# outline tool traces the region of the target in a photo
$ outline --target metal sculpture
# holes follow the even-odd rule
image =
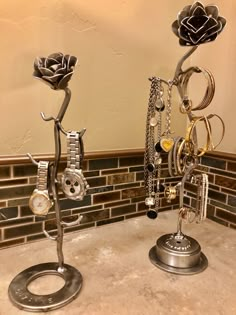
[[[196,2],[192,5],[188,5],[178,14],[178,18],[172,25],[172,30],[179,38],[180,45],[187,46],[193,46],[181,59],[177,65],[173,80],[168,81],[155,77],[150,78],[151,86],[148,106],[146,127],[145,162],[144,172],[147,197],[144,202],[148,208],[147,216],[152,219],[157,218],[162,193],[169,203],[179,195],[179,211],[176,233],[161,236],[149,252],[149,257],[152,263],[163,270],[178,274],[194,274],[202,271],[207,267],[208,263],[206,256],[202,253],[199,243],[194,239],[182,233],[182,222],[202,222],[206,217],[208,189],[208,179],[207,174],[193,174],[199,163],[199,158],[210,150],[214,150],[222,141],[225,130],[224,123],[220,116],[215,114],[196,116],[193,111],[203,110],[211,103],[215,90],[214,78],[210,71],[199,67],[191,67],[186,70],[182,68],[185,61],[202,44],[215,40],[226,24],[226,20],[218,15],[218,9],[215,5],[205,6],[201,2]],[[174,86],[177,87],[181,100],[179,107],[180,112],[187,115],[189,122],[185,135],[172,138],[171,126],[172,90]],[[188,93],[188,85],[192,74],[203,74],[207,83],[206,91],[201,103],[194,107]],[[196,209],[184,206],[183,202],[184,194],[184,184],[188,180],[197,185]],[[161,180],[162,152],[168,152],[168,168],[170,176],[182,176],[182,180],[173,186]],[[213,143],[211,118],[218,118],[222,126],[222,136],[217,146]],[[203,147],[199,147],[196,127],[199,123],[206,129],[206,140]],[[164,133],[161,126],[163,112],[166,107],[166,121]],[[165,87],[167,91],[166,105],[164,99]]]
[[[50,54],[47,58],[36,58],[34,65],[34,76],[50,86],[54,90],[63,90],[66,96],[56,117],[47,117],[41,111],[41,116],[44,121],[53,121],[54,125],[55,155],[53,162],[43,161],[36,162],[30,154],[27,155],[38,168],[37,185],[30,199],[29,206],[35,215],[46,216],[50,208],[54,207],[57,227],[57,236],[51,236],[45,229],[43,232],[47,238],[56,242],[57,246],[57,250],[58,262],[52,262],[35,265],[19,273],[12,281],[9,287],[9,295],[10,299],[14,305],[21,309],[34,312],[41,311],[50,311],[61,307],[74,300],[79,293],[82,285],[82,275],[76,268],[64,263],[64,258],[62,249],[63,243],[63,233],[64,227],[72,226],[80,224],[82,217],[80,214],[75,221],[67,223],[62,220],[58,194],[59,186],[61,185],[66,197],[75,200],[81,200],[86,192],[88,185],[83,175],[81,167],[84,154],[82,137],[86,129],[82,129],[80,132],[72,131],[66,132],[61,124],[71,98],[71,92],[68,87],[68,83],[73,74],[77,61],[76,57],[60,53]],[[28,288],[29,284],[37,278],[46,275],[54,275],[63,278],[65,282],[64,286],[59,290],[54,293],[45,295],[37,295],[30,292]],[[58,177],[58,170],[61,154],[61,134],[67,136],[67,165],[66,172],[70,171],[70,178],[64,178],[65,182]]]

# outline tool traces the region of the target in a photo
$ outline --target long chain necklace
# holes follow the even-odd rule
[[[159,200],[160,188],[161,164],[160,150],[153,150],[156,148],[156,144],[160,143],[161,137],[161,128],[162,116],[161,112],[163,111],[165,106],[162,98],[163,90],[161,86],[161,82],[160,78],[152,77],[151,82],[150,94],[148,106],[146,126],[146,134],[145,157],[145,162],[144,175],[145,185],[148,196],[145,200],[145,203],[149,208],[147,213],[148,217],[153,219],[157,217],[158,211],[160,204]],[[156,138],[155,135],[155,128],[157,125],[157,133]],[[157,143],[155,144],[155,137],[156,139]]]

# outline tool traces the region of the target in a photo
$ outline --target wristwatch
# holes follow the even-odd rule
[[[84,197],[89,186],[83,174],[81,167],[83,156],[83,145],[82,138],[79,133],[75,131],[67,132],[67,166],[62,176],[61,181],[62,189],[67,198],[74,200],[82,200]]]
[[[47,184],[48,180],[48,170],[49,162],[45,161],[39,161],[38,164],[37,181],[36,188],[33,192],[30,198],[29,202],[29,206],[32,211],[35,215],[41,216],[45,216],[48,212],[51,207],[52,207],[53,203],[50,199],[50,196],[49,196]]]

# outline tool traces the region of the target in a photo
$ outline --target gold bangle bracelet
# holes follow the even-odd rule
[[[200,110],[201,110],[207,107],[211,102],[213,98],[215,91],[215,83],[214,78],[210,71],[206,69],[199,67],[191,67],[184,72],[180,74],[179,79],[179,88],[182,100],[182,102],[180,105],[180,112],[183,113],[187,113],[191,111]],[[192,107],[192,103],[188,96],[187,89],[190,78],[193,74],[194,73],[203,73],[207,81],[207,88],[204,96],[202,100],[198,106],[194,107]]]
[[[195,155],[199,157],[203,155],[208,151],[212,151],[213,150],[220,144],[223,139],[225,132],[225,127],[224,123],[222,119],[219,115],[215,114],[210,114],[207,116],[193,117],[187,129],[185,140],[185,145],[187,148],[189,144],[193,145],[192,152],[195,146],[196,148],[198,143],[194,143],[193,136],[193,132],[198,122],[203,121],[207,132],[206,145],[202,148],[198,148],[198,153]],[[220,140],[217,145],[213,144],[212,134],[212,130],[210,121],[213,117],[217,117],[220,121],[222,125],[222,134]],[[191,149],[190,151],[188,147],[188,152],[191,156]]]

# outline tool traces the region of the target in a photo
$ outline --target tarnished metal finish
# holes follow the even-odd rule
[[[150,249],[149,254],[150,261],[155,265],[155,266],[164,271],[175,274],[182,275],[193,275],[199,273],[203,271],[207,268],[208,264],[208,261],[206,257],[202,252],[200,255],[200,256],[199,260],[197,264],[191,267],[183,268],[174,267],[169,265],[167,265],[161,261],[160,260],[156,253],[156,246],[154,246]]]
[[[45,263],[33,266],[23,271],[16,276],[12,281],[9,287],[8,293],[11,301],[14,305],[20,309],[27,311],[36,312],[45,312],[60,308],[75,299],[79,292],[82,286],[82,276],[80,272],[72,266],[65,264],[63,265],[63,269],[61,269],[58,263],[51,262],[53,263]],[[65,282],[64,286],[60,289],[54,293],[45,295],[43,293],[39,295],[31,293],[28,288],[29,284],[36,279],[46,275],[53,275],[61,277]]]

